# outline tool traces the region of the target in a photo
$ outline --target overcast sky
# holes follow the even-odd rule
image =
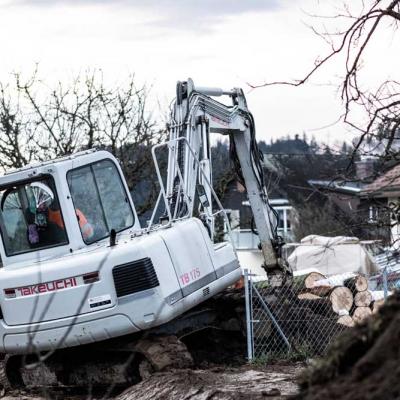
[[[284,135],[305,132],[327,142],[352,136],[341,123],[325,129],[318,129],[334,122],[341,113],[341,104],[335,88],[340,71],[340,62],[334,63],[317,76],[310,84],[302,88],[277,87],[249,90],[245,82],[257,84],[267,80],[299,78],[312,66],[315,58],[326,53],[328,47],[306,26],[314,21],[305,12],[325,14],[329,11],[326,5],[330,1],[306,0],[83,0],[0,0],[0,80],[7,80],[11,72],[18,71],[28,74],[34,69],[35,63],[39,63],[41,76],[51,84],[58,80],[65,80],[88,68],[102,68],[106,81],[119,83],[133,71],[139,82],[152,85],[153,105],[158,99],[165,107],[174,94],[176,81],[192,77],[196,84],[203,86],[244,87],[248,94],[249,105],[254,114],[259,138],[267,140]],[[369,56],[370,69],[367,76],[371,79],[383,70],[388,73],[400,68],[400,57],[396,56],[390,63],[381,61],[386,52],[378,42]]]

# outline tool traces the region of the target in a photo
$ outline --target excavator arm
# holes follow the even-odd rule
[[[211,187],[204,185],[204,181],[212,182],[211,149],[210,134],[217,133],[229,136],[230,142],[230,155],[239,180],[246,189],[264,260],[264,266],[272,283],[279,286],[289,271],[281,262],[280,249],[283,243],[276,231],[277,223],[277,215],[269,203],[264,178],[261,153],[258,148],[256,140],[254,119],[248,108],[242,89],[237,88],[227,91],[217,88],[195,87],[190,78],[187,82],[178,82],[177,87],[176,99],[172,107],[170,120],[168,127],[171,143],[177,143],[169,149],[167,188],[166,192],[171,208],[176,211],[176,217],[193,212],[197,189],[205,214],[203,219],[212,232],[214,227],[212,208]],[[224,96],[230,99],[232,104],[226,105],[211,97]],[[182,171],[185,188],[179,188],[178,170]],[[184,146],[185,142],[189,144],[191,150]]]

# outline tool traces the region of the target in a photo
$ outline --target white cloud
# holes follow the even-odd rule
[[[43,8],[72,7],[110,7],[114,9],[121,9],[125,12],[129,12],[133,10],[138,10],[153,15],[152,21],[147,22],[148,25],[185,30],[195,30],[200,29],[210,31],[212,27],[222,21],[226,16],[239,15],[251,12],[267,12],[276,10],[282,8],[285,2],[274,0],[248,0],[244,1],[230,0],[204,0],[200,1],[194,0],[85,0],[13,0],[6,3],[9,7],[20,7],[24,6],[29,7]]]

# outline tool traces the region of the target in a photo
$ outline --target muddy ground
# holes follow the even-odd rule
[[[237,368],[226,368],[218,367],[207,370],[184,370],[173,372],[155,374],[147,380],[127,390],[116,398],[120,400],[155,400],[170,399],[201,400],[266,399],[283,399],[291,397],[299,391],[294,379],[303,367],[300,363],[292,365],[272,365],[261,368],[257,368],[250,366],[245,366]]]
[[[87,399],[149,400],[195,400],[262,399],[266,398],[281,399],[294,395],[297,391],[296,377],[304,366],[298,363],[266,365],[248,364],[246,360],[246,339],[243,333],[244,309],[244,300],[242,292],[233,291],[209,300],[203,308],[214,311],[216,316],[211,328],[199,329],[188,335],[182,334],[180,338],[187,348],[193,359],[193,367],[189,369],[185,366],[181,366],[177,369],[154,373],[139,383],[125,390],[121,389],[112,393],[103,392],[91,394],[85,393],[73,393],[65,391],[43,391],[35,393],[20,392],[7,393],[3,399],[10,400],[23,399],[36,400],[45,398],[78,400]]]
[[[5,396],[2,400],[11,400],[24,399],[29,400],[58,399],[78,400],[89,399],[144,400],[220,400],[247,399],[251,400],[266,399],[287,399],[298,393],[298,389],[295,378],[304,367],[302,363],[294,363],[290,364],[279,364],[264,366],[243,365],[236,367],[211,367],[207,369],[192,369],[178,370],[154,374],[149,378],[119,394],[108,395],[104,393],[93,395],[83,393],[74,395],[60,392],[45,392],[36,394],[21,392]]]

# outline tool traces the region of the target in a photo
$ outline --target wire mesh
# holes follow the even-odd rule
[[[383,272],[377,277],[364,278],[355,285],[350,284],[346,276],[339,277],[336,283],[334,279],[326,280],[320,285],[314,287],[302,277],[297,277],[290,282],[281,287],[271,287],[267,281],[253,282],[250,275],[248,281],[250,306],[248,326],[251,337],[249,342],[252,347],[250,353],[252,359],[264,358],[271,359],[294,358],[303,358],[323,356],[331,342],[344,331],[363,321],[376,311],[375,307],[382,304],[384,300],[398,284],[399,280],[392,282]],[[377,278],[379,285],[371,290],[369,285],[373,285],[373,278]],[[382,288],[386,278],[388,286],[387,296]]]

